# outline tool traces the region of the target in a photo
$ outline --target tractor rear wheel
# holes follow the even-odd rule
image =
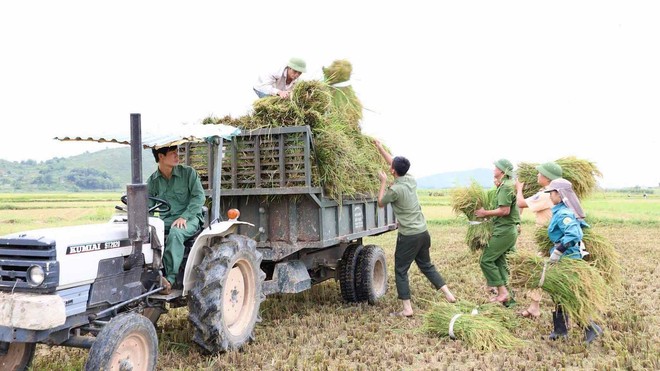
[[[340,290],[342,298],[345,302],[350,303],[357,302],[358,300],[356,290],[355,274],[357,265],[358,257],[363,249],[363,245],[351,245],[346,248],[343,254],[342,258],[339,263],[337,276],[340,284]]]
[[[379,298],[385,295],[388,287],[387,278],[387,268],[385,255],[382,249],[375,245],[367,245],[362,250],[358,257],[356,272],[356,294],[358,301],[368,301],[369,304],[375,304]]]
[[[0,370],[25,370],[30,364],[34,356],[35,348],[35,343],[0,343],[0,347],[5,348],[6,346],[6,353],[0,356]]]
[[[128,313],[118,315],[110,320],[97,335],[96,340],[92,346],[85,367],[86,371],[99,370],[121,370],[148,371],[155,370],[158,352],[158,338],[153,324],[145,317],[136,313]]]
[[[189,310],[189,319],[195,329],[193,339],[205,352],[210,353],[238,349],[248,342],[253,340],[256,322],[260,321],[259,312],[260,304],[266,298],[261,289],[266,275],[260,268],[262,256],[257,250],[255,241],[245,236],[233,234],[223,239],[218,245],[204,248],[204,257],[199,265],[193,269],[197,277],[189,294],[188,306]]]

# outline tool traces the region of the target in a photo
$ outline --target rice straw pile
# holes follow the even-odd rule
[[[585,245],[585,249],[589,254],[584,257],[584,260],[588,262],[598,270],[608,284],[613,288],[621,283],[621,267],[619,263],[619,255],[614,246],[610,241],[603,236],[599,234],[592,227],[583,229],[584,234],[583,241]],[[545,227],[538,227],[535,231],[535,240],[539,248],[539,252],[544,256],[549,256],[549,252],[553,245],[549,238]]]
[[[469,187],[463,187],[452,189],[450,193],[452,209],[454,213],[465,215],[469,221],[478,221],[482,223],[478,224],[469,224],[466,235],[465,242],[473,253],[479,250],[485,249],[492,234],[493,227],[491,222],[482,218],[475,218],[475,211],[480,208],[491,209],[493,205],[496,189],[485,190],[479,183],[473,180]]]
[[[608,298],[608,288],[605,281],[596,268],[583,260],[565,258],[556,263],[547,265],[544,282],[541,288],[549,294],[555,303],[561,303],[564,310],[574,321],[583,326],[588,324],[590,320],[597,321],[601,320],[602,314],[605,310]],[[510,271],[510,283],[516,286],[532,289],[538,287],[546,259],[539,257],[517,253],[509,255],[508,260]]]
[[[515,313],[499,303],[488,303],[477,305],[471,302],[464,300],[459,300],[453,305],[458,308],[461,313],[476,313],[497,321],[501,323],[505,328],[510,329],[516,328],[520,324],[519,317]]]
[[[596,189],[597,185],[596,177],[602,177],[602,173],[598,169],[594,163],[587,160],[579,159],[573,156],[561,158],[555,161],[562,169],[562,177],[572,183],[574,191],[579,199],[586,197]],[[540,186],[537,182],[537,176],[538,172],[535,167],[539,164],[533,163],[519,163],[516,172],[519,181],[524,183],[523,192],[523,196],[527,198],[532,196],[540,190]]]
[[[325,81],[302,81],[297,83],[291,93],[291,99],[282,99],[275,96],[259,99],[254,102],[251,114],[235,119],[228,116],[219,119],[212,117],[207,118],[202,122],[209,125],[222,123],[237,126],[244,130],[289,126],[300,126],[309,125],[312,131],[314,151],[313,181],[315,186],[322,186],[328,196],[338,201],[345,197],[377,194],[380,184],[378,173],[389,166],[380,155],[371,138],[362,134],[359,124],[362,114],[362,105],[350,86],[336,88],[328,85],[349,79],[352,68],[347,60],[334,61],[330,67],[324,69]]]
[[[461,313],[461,316],[454,321],[453,328],[454,338],[464,341],[470,346],[474,347],[481,350],[492,351],[492,350],[514,348],[525,344],[522,340],[512,335],[508,329],[504,326],[500,320],[493,318],[481,313],[472,315],[472,308],[465,312],[461,306],[455,305],[445,302],[438,302],[433,304],[431,308],[424,316],[424,323],[422,327],[423,331],[437,336],[446,337],[450,336],[449,330],[450,322],[455,315]]]

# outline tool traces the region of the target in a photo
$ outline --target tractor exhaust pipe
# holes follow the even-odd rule
[[[124,261],[124,269],[127,270],[142,264],[142,245],[149,240],[148,217],[148,198],[147,185],[142,182],[142,151],[141,128],[141,114],[135,113],[130,115],[131,121],[131,184],[127,184],[127,206],[128,228],[128,236],[131,241],[133,248],[131,255]]]

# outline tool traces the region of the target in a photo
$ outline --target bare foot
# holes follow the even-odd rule
[[[507,301],[508,299],[508,295],[500,296],[499,294],[498,296],[492,297],[490,300],[490,302],[496,302],[503,303]]]
[[[520,315],[527,318],[534,319],[539,318],[540,316],[540,312],[535,312],[529,309],[527,309],[519,313]]]
[[[439,289],[444,293],[446,300],[450,303],[454,303],[457,301],[446,284]]]
[[[399,312],[391,312],[390,315],[392,317],[403,317],[408,318],[413,316],[413,314],[412,312],[408,313],[407,313],[403,311]]]

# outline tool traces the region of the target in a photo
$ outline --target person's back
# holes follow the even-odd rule
[[[431,240],[416,192],[417,185],[414,177],[408,174],[410,163],[405,157],[398,156],[393,158],[383,147],[379,141],[375,141],[376,146],[382,156],[390,166],[389,171],[394,177],[394,182],[387,190],[387,175],[381,171],[378,175],[381,182],[378,197],[378,205],[382,207],[387,204],[391,204],[399,225],[394,255],[395,261],[395,280],[398,296],[403,305],[403,310],[399,312],[392,312],[391,315],[410,317],[413,313],[408,276],[408,271],[413,261],[436,289],[443,292],[447,301],[452,302],[456,300],[444,280],[431,261],[430,254]]]
[[[427,230],[427,226],[417,195],[417,187],[416,180],[409,174],[395,178],[395,180],[390,189],[395,195],[383,199],[383,202],[392,204],[393,211],[397,219],[399,226],[399,232],[403,235],[412,235],[421,233]]]

